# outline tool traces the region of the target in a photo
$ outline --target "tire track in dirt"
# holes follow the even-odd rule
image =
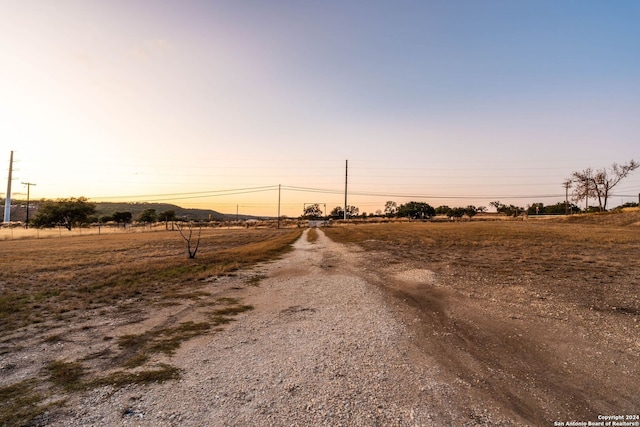
[[[470,296],[458,291],[462,286],[449,287],[441,278],[429,271],[416,269],[416,263],[394,263],[391,267],[379,268],[385,264],[385,252],[368,255],[364,268],[376,272],[377,282],[390,296],[407,304],[405,319],[416,319],[409,323],[416,347],[442,368],[444,380],[461,385],[460,391],[475,401],[496,406],[516,424],[539,425],[552,425],[554,421],[580,420],[597,422],[599,413],[634,413],[638,412],[640,387],[631,378],[627,356],[610,352],[611,360],[603,359],[602,349],[606,351],[607,343],[596,343],[586,327],[578,322],[542,317],[536,312],[518,307],[518,311],[507,301],[488,301]],[[412,280],[408,271],[414,271],[416,277]],[[428,267],[428,262],[424,262],[421,267]]]

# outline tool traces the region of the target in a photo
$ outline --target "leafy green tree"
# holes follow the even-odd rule
[[[102,224],[105,224],[114,220],[112,215],[104,215],[99,217],[99,221],[98,222]]]
[[[132,221],[132,213],[130,212],[114,212],[112,215],[112,220],[118,224],[118,225],[122,224],[123,226],[124,227]]]
[[[470,205],[465,208],[465,214],[470,218],[471,218],[477,214],[478,212],[476,207],[472,205]]]
[[[321,218],[323,215],[322,209],[320,208],[319,204],[310,204],[304,208],[303,215],[304,218],[309,219],[314,219]]]
[[[139,221],[147,224],[151,224],[156,222],[157,220],[157,214],[155,209],[151,208],[147,209],[146,209],[140,214]]]
[[[559,202],[554,205],[548,205],[546,206],[541,203],[536,203],[532,204],[532,206],[528,208],[527,212],[529,215],[533,215],[537,214],[542,215],[565,215],[567,212],[567,207],[564,202]],[[580,212],[580,208],[573,204],[569,204],[569,211],[572,213],[576,213]],[[536,212],[536,207],[538,208]]]
[[[359,215],[359,208],[355,206],[347,205],[347,218],[351,217],[355,217]]]
[[[48,227],[63,226],[69,230],[76,226],[88,223],[88,218],[96,212],[96,204],[88,202],[88,198],[82,197],[76,198],[58,199],[55,201],[48,201],[41,205],[33,221],[33,225],[37,227]]]
[[[397,217],[407,217],[417,219],[427,219],[435,215],[435,209],[427,203],[421,202],[416,202],[412,201],[398,206]]]
[[[543,203],[533,203],[532,205],[528,207],[526,211],[528,215],[541,215],[546,213],[545,211],[545,207]]]
[[[451,209],[450,209],[447,216],[451,218],[457,218],[459,219],[463,217],[466,213],[466,208],[456,207]]]
[[[339,206],[336,206],[330,213],[330,217],[336,219],[343,219],[344,217],[344,211],[343,207]],[[355,217],[359,216],[359,208],[355,206],[347,205],[347,217]]]
[[[494,201],[489,204],[494,207],[497,212],[505,214],[506,216],[510,216],[517,217],[521,213],[525,211],[524,208],[511,205],[508,206],[499,202],[500,201]]]
[[[448,214],[451,209],[450,207],[445,205],[438,206],[440,207],[435,208],[436,215],[444,215],[448,216]]]
[[[397,211],[397,203],[393,201],[386,201],[384,211],[386,216],[390,218],[396,215]]]
[[[344,218],[344,209],[340,206],[336,206],[330,213],[330,217],[336,219],[340,219]]]
[[[158,216],[158,220],[161,221],[165,222],[165,229],[169,230],[168,229],[168,223],[171,222],[172,224],[172,230],[173,228],[173,224],[176,219],[176,214],[174,210],[168,210],[161,212]]]

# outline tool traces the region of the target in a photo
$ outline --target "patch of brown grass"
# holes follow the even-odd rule
[[[179,379],[180,375],[180,369],[164,363],[158,364],[158,368],[145,370],[119,370],[102,377],[88,377],[86,368],[79,362],[73,362],[53,361],[45,368],[49,375],[49,380],[66,391],[75,391],[109,385],[116,387],[122,387],[129,384],[142,384]]]
[[[134,371],[117,371],[105,377],[96,379],[87,385],[90,387],[96,387],[106,385],[111,385],[115,387],[123,387],[130,384],[140,384],[159,383],[167,381],[179,379],[181,371],[177,368],[167,364],[159,364],[157,369]]]
[[[48,375],[51,382],[57,386],[62,388],[66,391],[71,391],[80,390],[83,386],[82,378],[87,374],[85,367],[79,362],[52,361],[45,367],[45,371]]]
[[[309,243],[313,243],[317,241],[319,234],[318,236],[318,232],[316,228],[310,228],[307,233],[307,239]]]
[[[32,422],[48,410],[51,406],[44,403],[45,397],[35,389],[35,380],[27,380],[6,386],[0,386],[0,425],[7,427],[16,427],[28,425],[32,425]]]
[[[262,275],[254,275],[252,276],[246,280],[246,283],[252,286],[258,287],[262,279],[266,278],[266,276]]]
[[[164,353],[168,355],[172,355],[176,349],[180,347],[181,343],[209,331],[211,326],[208,322],[195,323],[190,321],[182,323],[176,327],[148,331],[142,334],[121,336],[117,340],[119,347],[124,350],[126,354],[133,354],[135,355],[127,359],[126,365],[130,365],[139,366],[132,361],[147,357],[149,354],[158,353]]]

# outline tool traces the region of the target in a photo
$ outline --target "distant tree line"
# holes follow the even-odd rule
[[[394,202],[391,201],[386,203],[384,216],[393,217],[407,217],[417,219],[426,219],[430,218],[436,214],[435,209],[427,203],[413,201],[399,206]],[[302,219],[318,219],[323,218],[323,213],[318,203],[304,207]],[[361,215],[359,208],[355,206],[347,205],[347,218],[353,218],[360,217],[364,218],[374,216],[373,213],[368,214],[364,211]],[[344,218],[344,208],[336,205],[326,217],[334,219],[340,219]],[[378,211],[378,216],[383,216],[382,211]]]
[[[41,228],[56,227],[60,226],[72,231],[72,228],[87,225],[93,223],[98,223],[102,224],[111,223],[115,223],[119,226],[125,227],[133,222],[134,218],[132,212],[125,212],[117,211],[111,214],[98,216],[96,214],[96,204],[90,202],[84,197],[69,198],[46,201],[40,205],[36,215],[29,223],[33,226]],[[165,228],[169,229],[169,223],[173,224],[178,219],[174,210],[169,210],[157,213],[155,209],[146,209],[138,216],[137,222],[150,225],[159,221],[165,222]]]
[[[413,201],[399,205],[393,201],[386,201],[384,211],[380,210],[375,213],[359,213],[359,209],[354,206],[348,206],[348,218],[382,217],[391,218],[407,218],[419,220],[431,219],[436,216],[444,216],[452,220],[467,218],[471,219],[478,214],[488,212],[488,207],[469,205],[465,207],[451,207],[444,205],[434,208],[427,203]],[[489,204],[496,212],[507,216],[518,217],[522,215],[557,215],[572,214],[584,212],[576,205],[572,203],[559,202],[552,205],[545,205],[539,201],[525,207],[509,204],[504,204],[499,201],[494,201]],[[320,219],[325,217],[319,205],[314,204],[306,207],[301,218],[306,219]],[[326,217],[338,220],[344,218],[344,208],[336,205]],[[619,208],[639,206],[637,203],[627,203]],[[597,206],[593,207],[589,211],[598,210]]]
[[[95,213],[96,207],[94,203],[90,203],[87,198],[83,197],[76,198],[58,199],[55,201],[47,201],[41,205],[31,223],[34,227],[51,227],[62,226],[70,230],[74,227],[83,225],[89,222],[89,217]]]

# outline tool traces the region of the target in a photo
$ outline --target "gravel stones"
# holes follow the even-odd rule
[[[54,424],[61,426],[116,425],[159,426],[306,425],[347,426],[463,424],[465,420],[452,402],[453,388],[436,380],[436,370],[425,364],[414,364],[408,354],[415,351],[406,328],[381,290],[358,275],[354,266],[361,255],[333,242],[320,233],[320,238],[313,244],[307,242],[306,234],[295,244],[296,250],[279,261],[258,267],[266,278],[261,280],[259,286],[249,286],[236,291],[244,303],[253,305],[256,309],[240,315],[221,332],[196,338],[184,344],[169,361],[183,371],[182,379],[161,384],[132,386],[116,390],[104,387],[76,397],[69,405],[69,413]],[[425,271],[420,276],[432,278]]]

